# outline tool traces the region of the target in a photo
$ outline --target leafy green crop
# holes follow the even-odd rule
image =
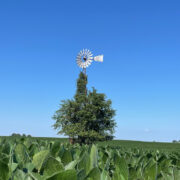
[[[4,138],[0,138],[0,180],[74,180],[180,180],[180,151],[177,150],[173,151],[156,150],[144,148],[138,148],[118,146],[100,145],[85,145],[81,146],[77,144],[71,145],[67,143],[63,143],[53,140],[29,138],[16,138],[12,139]]]

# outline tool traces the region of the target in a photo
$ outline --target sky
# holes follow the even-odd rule
[[[0,1],[0,135],[11,135],[12,133],[29,134],[33,136],[54,137],[60,137],[52,127],[55,122],[52,117],[55,112],[59,108],[60,101],[64,99],[70,99],[74,96],[76,88],[76,80],[81,69],[76,64],[76,57],[79,51],[84,48],[90,49],[94,55],[104,54],[104,63],[94,62],[87,70],[88,80],[88,89],[95,87],[99,93],[105,93],[108,99],[112,99],[112,106],[116,111],[115,119],[117,126],[115,129],[115,139],[129,140],[152,141],[170,142],[173,140],[180,140],[180,23],[180,0],[169,0],[120,0],[116,1],[94,0],[64,0],[60,1],[56,0],[31,0],[24,1],[20,0],[12,1]]]

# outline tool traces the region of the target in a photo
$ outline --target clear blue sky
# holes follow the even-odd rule
[[[34,136],[42,136],[57,137],[56,132],[51,127],[54,122],[51,118],[59,106],[60,100],[72,98],[75,92],[77,78],[80,70],[76,64],[75,59],[78,52],[83,48],[89,48],[95,55],[104,54],[104,63],[99,63],[95,62],[89,67],[87,71],[89,83],[88,88],[95,87],[98,91],[106,94],[108,98],[112,99],[113,105],[117,112],[116,118],[117,126],[115,135],[117,139],[139,140],[150,141],[170,141],[180,139],[180,25],[180,0],[150,0],[146,1],[142,0],[123,0],[113,1],[81,0],[61,1],[33,0],[21,1],[23,0],[11,1],[0,1],[0,135],[9,135],[13,133],[21,133],[30,134]]]

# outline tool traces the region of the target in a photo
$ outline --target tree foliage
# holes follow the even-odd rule
[[[63,134],[68,136],[72,138],[76,138],[81,143],[88,143],[97,140],[113,139],[114,128],[116,124],[113,118],[115,114],[115,110],[112,109],[111,104],[112,104],[111,100],[107,100],[105,94],[101,93],[97,93],[97,91],[94,87],[91,92],[87,90],[87,76],[81,72],[77,81],[77,88],[76,93],[73,99],[69,100],[65,100],[61,101],[60,107],[59,111],[58,109],[53,117],[55,121],[54,128],[58,130],[58,134]]]

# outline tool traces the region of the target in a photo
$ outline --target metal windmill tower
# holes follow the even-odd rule
[[[100,55],[93,57],[93,55],[90,50],[86,49],[84,49],[80,51],[77,56],[76,61],[78,66],[83,69],[84,74],[86,74],[86,68],[91,65],[92,61],[95,60],[93,61],[103,62],[103,55]]]

